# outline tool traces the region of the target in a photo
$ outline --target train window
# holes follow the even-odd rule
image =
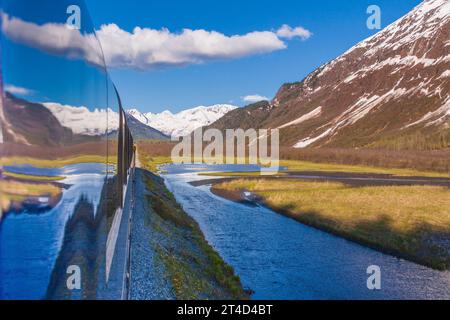
[[[0,138],[0,299],[71,299],[120,298],[123,270],[115,266],[115,261],[120,262],[116,248],[121,238],[121,218],[130,163],[130,150],[132,143],[117,93],[107,73],[101,47],[98,41],[86,7],[82,0],[1,1]],[[81,272],[81,290],[71,290],[67,286],[67,271],[75,265]],[[74,16],[79,9],[81,13],[78,22]],[[74,5],[77,10],[67,10]],[[21,277],[10,277],[18,273]]]

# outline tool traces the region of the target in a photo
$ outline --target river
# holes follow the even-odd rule
[[[441,272],[382,253],[310,227],[276,213],[264,207],[235,203],[216,196],[210,192],[210,186],[195,187],[188,183],[210,178],[197,175],[201,172],[254,171],[253,167],[237,166],[170,165],[164,167],[166,184],[186,211],[190,215],[198,222],[208,241],[233,268],[240,277],[244,286],[254,291],[253,299],[287,299],[292,300],[335,299],[450,299],[450,272]],[[381,267],[381,290],[369,290],[367,286],[367,268],[374,265]]]

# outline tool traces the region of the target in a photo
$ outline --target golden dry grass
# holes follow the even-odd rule
[[[436,268],[443,269],[450,267],[450,255],[448,244],[450,237],[450,189],[445,187],[427,186],[381,186],[354,188],[341,183],[329,182],[310,182],[292,179],[274,180],[260,179],[256,180],[240,179],[219,184],[214,188],[234,191],[243,190],[248,190],[260,196],[269,207],[286,214],[302,222],[343,236],[379,249],[385,250],[410,259]]]
[[[64,179],[64,177],[60,176],[41,176],[33,175],[21,174],[9,172],[3,172],[3,175],[7,177],[12,178],[19,180],[32,181],[43,182],[47,181],[48,182],[55,181],[59,181]]]
[[[450,150],[430,151],[401,151],[365,149],[298,149],[282,147],[280,151],[281,166],[285,166],[294,171],[317,171],[389,174],[403,176],[450,177]],[[170,160],[171,152],[176,143],[169,141],[139,141],[138,148],[142,154],[154,159],[163,159]],[[241,162],[246,163],[247,159],[240,159],[223,157],[222,161],[228,163]],[[211,161],[214,159],[203,159],[206,161]],[[157,163],[161,161],[153,161]]]
[[[152,157],[142,153],[140,153],[139,157],[141,166],[145,169],[154,173],[158,173],[159,169],[159,167],[163,165],[172,163],[172,160],[168,157]]]
[[[45,196],[58,196],[61,192],[60,188],[52,184],[48,183],[28,183],[17,181],[10,181],[2,180],[0,183],[0,205],[2,210],[0,211],[4,211],[8,209],[12,201],[21,201],[27,197],[34,196],[32,197]]]
[[[51,195],[56,195],[60,193],[60,188],[52,184],[48,183],[40,184],[42,183],[27,183],[16,181],[6,181],[4,180],[0,182],[0,193],[3,194],[23,196],[30,196]]]
[[[437,150],[433,151],[420,151],[406,150],[398,151],[382,149],[365,149],[343,148],[314,148],[298,149],[282,147],[280,151],[281,160],[296,160],[320,163],[340,164],[384,168],[412,169],[417,171],[436,172],[450,174],[450,149]]]
[[[44,159],[40,159],[29,157],[16,157],[0,158],[0,166],[21,165],[30,165],[39,168],[57,168],[75,164],[86,163],[106,163],[107,161],[106,156],[92,155],[83,155],[79,156],[76,156],[51,160]],[[117,158],[115,156],[109,158],[108,161],[112,164],[117,162]]]
[[[298,171],[301,172],[330,172],[349,173],[372,174],[381,174],[397,176],[410,176],[419,177],[442,178],[450,178],[450,174],[437,172],[415,170],[413,169],[386,168],[357,165],[334,164],[328,163],[319,163],[296,160],[280,160],[280,166],[285,168],[289,171],[294,172]],[[231,172],[233,173],[222,172],[206,173],[201,175],[210,176],[223,176],[246,177],[262,176],[263,174],[259,170],[254,172]],[[286,175],[287,172],[280,171],[277,175]]]
[[[409,176],[432,177],[450,178],[450,173],[445,173],[428,171],[424,171],[412,169],[398,168],[390,168],[376,167],[361,165],[331,164],[333,163],[319,163],[295,160],[282,160],[280,163],[281,166],[286,167],[291,171],[308,171],[333,172],[356,173],[379,174],[386,174],[400,176]]]

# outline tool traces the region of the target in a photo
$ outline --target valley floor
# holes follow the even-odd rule
[[[259,202],[302,223],[318,228],[382,251],[438,269],[450,269],[450,190],[447,184],[427,185],[419,185],[409,182],[401,185],[401,181],[390,185],[378,185],[369,183],[365,185],[360,183],[354,184],[330,180],[308,180],[290,177],[268,178],[241,178],[224,181],[208,181],[213,184],[212,191],[217,195],[236,201]]]
[[[306,150],[299,154],[292,154],[293,160],[282,160],[281,164],[286,170],[271,178],[262,178],[258,172],[207,173],[212,179],[200,181],[198,185],[213,184],[212,192],[234,201],[250,202],[255,201],[263,203],[273,209],[298,221],[387,253],[438,269],[450,269],[450,191],[449,150],[430,152],[392,152],[375,150]],[[169,147],[164,144],[147,143],[140,145],[144,162],[149,170],[155,171],[159,165],[172,162],[167,155]],[[249,200],[245,198],[244,191],[248,191],[257,197]],[[297,156],[307,160],[296,160]]]

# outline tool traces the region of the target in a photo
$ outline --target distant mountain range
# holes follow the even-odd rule
[[[127,114],[145,125],[156,129],[168,136],[180,137],[188,135],[198,128],[210,125],[231,111],[239,108],[233,105],[221,104],[209,106],[201,106],[194,108],[185,110],[181,112],[174,114],[169,111],[165,111],[161,113],[142,113],[136,109],[127,110]]]
[[[298,148],[315,147],[360,147],[406,149],[436,149],[450,147],[450,0],[429,0],[420,4],[405,16],[378,33],[355,46],[339,57],[315,70],[300,82],[286,84],[281,87],[273,101],[254,104],[244,108],[232,111],[211,126],[219,129],[242,128],[280,128],[282,145]]]
[[[110,136],[116,135],[119,125],[119,113],[110,109],[90,109],[82,106],[78,107],[56,103],[34,103],[18,98],[7,92],[5,96],[5,105],[0,114],[0,122],[3,129],[1,138],[6,141],[25,145],[60,146],[83,142],[94,141]],[[128,123],[135,140],[170,140],[171,135],[178,137],[188,135],[197,128],[211,124],[231,110],[238,108],[230,105],[216,105],[208,107],[199,107],[183,111],[177,114],[173,114],[168,111],[158,114],[148,113],[144,114],[135,109],[126,111]]]
[[[68,105],[62,105],[58,103],[43,103],[42,105],[46,107],[59,121],[61,125],[71,129],[73,133],[91,136],[98,136],[105,135],[106,131],[116,131],[119,126],[119,113],[116,112],[110,109],[94,109],[92,111],[85,107],[76,107]]]
[[[126,115],[128,120],[128,124],[133,135],[136,140],[168,140],[172,136],[177,137],[181,137],[189,134],[199,127],[207,126],[213,123],[222,117],[230,111],[238,108],[230,105],[214,105],[207,107],[202,106],[186,110],[176,114],[166,111],[157,114],[151,113],[142,113],[136,109],[127,110]],[[90,136],[101,136],[106,134],[110,134],[117,130],[119,123],[119,114],[111,109],[98,109],[90,110],[85,107],[76,107],[54,103],[43,103],[42,105],[50,111],[63,127],[68,128],[75,134]]]
[[[120,120],[119,113],[110,109],[98,109],[90,110],[85,107],[77,107],[55,103],[43,103],[42,105],[48,109],[63,127],[69,128],[75,134],[95,137],[116,134]],[[168,140],[170,137],[151,127],[142,123],[127,113],[128,124],[135,140]]]

